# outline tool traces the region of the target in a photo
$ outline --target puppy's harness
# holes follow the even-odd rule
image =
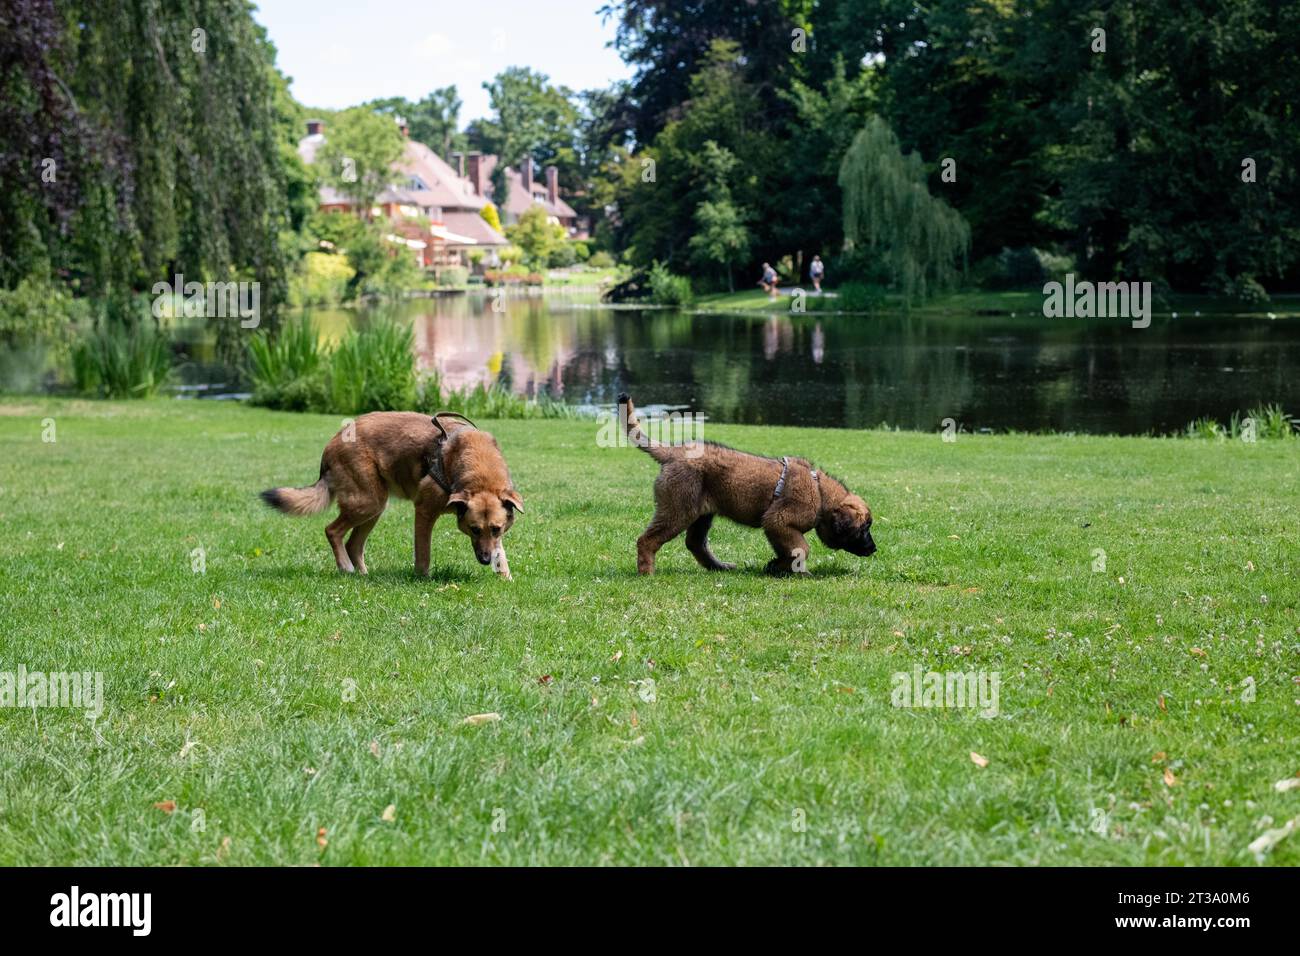
[[[787,478],[790,460],[788,456],[783,456],[781,473],[774,490],[773,500],[780,499],[783,495]],[[819,519],[822,511],[822,493],[818,471],[810,468],[810,474],[817,486],[819,499],[817,515]]]
[[[471,427],[477,429],[476,424],[462,414],[449,411],[441,411],[432,416],[432,423],[441,433],[437,440],[433,452],[426,458],[426,472],[449,496],[452,490],[446,480],[443,462],[443,447],[450,437],[439,419],[445,417],[461,420]]]

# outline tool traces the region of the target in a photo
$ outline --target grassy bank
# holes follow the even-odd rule
[[[925,313],[1042,314],[1043,296],[1041,290],[1020,290],[1015,291],[967,291],[938,296],[911,307],[911,311]],[[1249,306],[1223,297],[1188,295],[1176,295],[1163,303],[1157,302],[1156,314],[1175,312],[1180,315],[1209,314],[1230,314],[1285,318],[1300,317],[1300,296],[1275,296],[1267,306]],[[759,288],[729,293],[716,293],[699,296],[694,304],[698,310],[709,312],[791,311],[793,300],[786,294],[773,300]],[[808,294],[804,301],[807,311],[845,311],[843,303],[833,295],[818,297],[811,294],[811,285],[801,286]],[[905,305],[900,296],[884,297],[880,311],[904,311]],[[829,286],[826,291],[833,294],[836,290]]]
[[[707,575],[675,541],[661,553],[657,577],[634,576],[634,540],[650,515],[653,463],[634,450],[597,448],[595,422],[493,422],[528,508],[508,538],[513,584],[491,578],[446,518],[435,528],[433,580],[412,577],[410,505],[395,502],[368,542],[369,577],[338,576],[324,546],[324,518],[290,519],[263,508],[255,492],[277,483],[310,483],[338,417],[289,414],[211,402],[98,403],[13,398],[0,403],[1,670],[99,670],[105,674],[105,712],[94,728],[77,710],[0,710],[0,864],[527,863],[1253,864],[1250,841],[1300,814],[1300,792],[1273,786],[1298,772],[1300,633],[1297,516],[1300,446],[1117,438],[936,435],[710,426],[710,437],[762,452],[806,454],[845,479],[874,506],[879,554],[867,561],[814,546],[810,578],[770,580],[757,573],[768,556],[761,534],[719,523],[713,549],[740,570]],[[999,673],[999,716],[984,719],[969,709],[891,707],[892,674],[921,670]],[[1278,843],[1267,863],[1300,865],[1300,833]],[[467,726],[463,718],[488,711],[501,721]]]

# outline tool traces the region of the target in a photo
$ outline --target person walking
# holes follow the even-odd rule
[[[821,295],[821,283],[824,272],[824,266],[821,259],[818,255],[814,255],[809,268],[809,272],[816,294]]]

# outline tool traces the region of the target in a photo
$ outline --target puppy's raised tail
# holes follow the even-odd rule
[[[657,461],[663,463],[676,458],[682,449],[678,446],[665,445],[648,438],[640,427],[632,401],[627,393],[622,393],[618,398],[620,417],[625,424],[627,437],[632,444],[646,452]]]
[[[333,495],[324,475],[313,485],[301,488],[281,487],[269,489],[261,492],[260,496],[266,504],[286,514],[297,516],[313,515],[322,511],[331,503]]]

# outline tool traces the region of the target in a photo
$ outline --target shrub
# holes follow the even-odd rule
[[[250,377],[253,383],[252,404],[294,411],[326,411],[328,405],[325,392],[325,368],[328,355],[307,316],[286,323],[276,336],[262,330],[253,336],[248,345]]]
[[[387,318],[381,318],[347,334],[330,357],[326,381],[330,410],[339,414],[349,415],[373,411],[410,409],[416,401],[416,381],[412,326]]]
[[[516,394],[499,382],[458,390],[443,390],[439,375],[431,373],[421,381],[415,410],[431,415],[442,410],[454,411],[473,419],[570,419],[588,417],[583,411],[544,395],[532,400]]]
[[[356,271],[344,256],[312,251],[305,254],[299,271],[292,280],[290,290],[290,303],[295,306],[312,305],[334,305],[346,300],[351,283],[356,275]]]
[[[480,215],[489,226],[499,234],[503,232],[502,227],[497,208],[493,203],[489,202],[484,205],[480,211]]]
[[[580,260],[575,244],[567,242],[563,242],[552,248],[547,256],[545,265],[550,268],[568,268],[576,264]]]
[[[672,274],[662,263],[655,262],[650,271],[649,276],[650,299],[658,304],[682,308],[690,306],[694,300],[689,278]]]
[[[1215,283],[1225,295],[1242,304],[1252,306],[1267,305],[1270,301],[1270,296],[1264,288],[1253,276],[1242,275],[1229,279],[1222,279]]]
[[[462,288],[467,284],[469,277],[469,272],[466,268],[457,266],[449,266],[438,269],[435,275],[437,286],[445,288]]]
[[[74,347],[72,355],[74,378],[77,388],[84,393],[110,398],[142,398],[154,396],[169,380],[171,372],[171,350],[168,338],[161,332],[147,325],[138,325],[131,329],[120,323],[105,322],[92,331]]]
[[[1252,407],[1243,418],[1240,412],[1233,412],[1226,427],[1209,416],[1197,419],[1189,423],[1184,430],[1184,435],[1189,438],[1223,441],[1244,439],[1247,435],[1246,420],[1250,421],[1256,441],[1293,439],[1300,425],[1300,421],[1287,415],[1279,404]]]
[[[604,251],[598,251],[590,256],[587,261],[587,265],[593,268],[602,269],[614,268],[615,262],[610,254]]]
[[[1004,247],[997,256],[981,261],[973,271],[979,286],[995,289],[1019,289],[1037,287],[1050,280],[1062,280],[1066,273],[1075,271],[1075,263],[1072,257],[1058,254],[1028,246],[1012,248]]]
[[[84,300],[74,298],[60,285],[39,276],[27,276],[12,290],[0,289],[0,388],[17,391],[29,391],[39,387],[46,375],[64,368],[71,356],[77,327],[87,324],[90,314],[89,304]]]
[[[872,312],[878,309],[883,305],[885,297],[884,291],[880,286],[870,283],[855,281],[850,281],[840,285],[837,290],[838,300],[834,307],[846,311]]]

